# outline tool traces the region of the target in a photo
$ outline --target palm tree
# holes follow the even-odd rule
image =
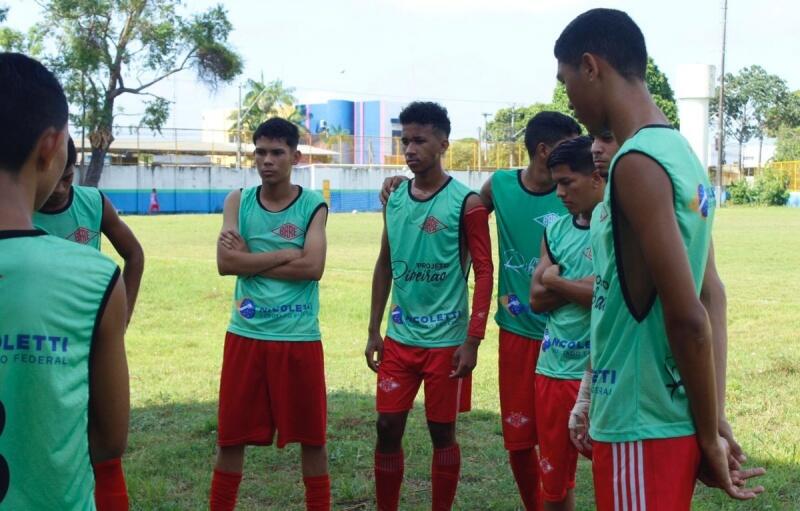
[[[242,140],[248,140],[260,124],[271,117],[282,117],[296,125],[301,131],[305,131],[304,121],[303,117],[295,107],[297,100],[293,94],[295,89],[291,87],[285,87],[281,79],[265,83],[262,76],[260,81],[248,79],[246,84],[247,90],[241,106],[241,120]],[[228,119],[234,122],[229,129],[235,135],[238,128],[238,118],[239,112],[234,111]]]

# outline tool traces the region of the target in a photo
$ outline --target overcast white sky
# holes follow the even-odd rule
[[[492,113],[502,107],[549,101],[555,82],[556,62],[551,52],[556,38],[569,21],[588,8],[603,6],[625,9],[643,29],[650,53],[674,85],[677,66],[689,63],[708,63],[720,67],[722,0],[674,0],[667,2],[620,0],[601,3],[584,0],[400,0],[296,0],[288,1],[230,0],[225,2],[234,28],[230,41],[245,59],[245,71],[238,83],[248,78],[282,79],[287,85],[296,87],[296,95],[302,103],[331,99],[382,99],[404,103],[414,99],[437,99],[450,110],[454,137],[476,136],[478,126],[483,126],[482,112]],[[755,63],[784,78],[793,90],[800,89],[800,39],[797,23],[800,18],[800,3],[795,0],[729,0],[727,70],[732,72]],[[212,93],[198,85],[189,71],[165,82],[156,92],[177,100],[168,127],[198,127],[203,109],[235,107],[237,99],[236,83]],[[39,18],[39,5],[29,0],[0,0],[0,4],[10,7],[8,25],[24,30]],[[196,12],[218,3],[210,0],[191,0],[189,9]],[[126,100],[126,112],[135,113],[138,106]]]

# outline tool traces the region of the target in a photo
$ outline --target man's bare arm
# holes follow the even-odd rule
[[[380,330],[382,321],[392,284],[392,274],[388,236],[384,225],[381,240],[381,246],[373,274],[371,298],[370,315],[368,330],[368,337],[365,353],[367,365],[376,373],[383,356],[383,341]]]
[[[324,272],[326,257],[326,233],[325,229],[327,218],[327,207],[321,207],[314,215],[306,233],[305,242],[300,257],[287,263],[259,273],[261,276],[284,280],[320,280]]]
[[[99,323],[96,336],[93,340],[92,355],[90,365],[89,442],[90,456],[93,464],[121,457],[126,449],[130,408],[129,379],[124,340],[124,335],[127,319],[127,313],[124,282],[118,278],[110,294]]]
[[[111,202],[103,195],[103,209],[101,225],[102,232],[109,240],[117,252],[124,260],[122,276],[125,285],[127,306],[127,322],[130,322],[133,312],[139,289],[144,267],[144,253],[141,245],[129,227],[120,218]]]

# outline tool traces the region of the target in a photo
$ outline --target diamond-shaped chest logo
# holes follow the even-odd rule
[[[591,261],[592,259],[592,251],[591,247],[586,247],[584,251],[583,252],[583,256],[587,259]]]
[[[442,223],[435,216],[429,215],[425,220],[420,226],[421,230],[429,234],[433,234],[442,230],[447,229],[447,226]]]
[[[99,233],[91,230],[84,227],[79,227],[71,234],[66,239],[82,244],[88,244],[97,237]]]
[[[546,227],[552,223],[559,219],[559,215],[555,213],[551,212],[541,216],[534,218],[534,221],[538,223],[544,227]]]
[[[289,223],[285,223],[276,228],[272,230],[273,233],[287,240],[292,240],[304,234],[304,230],[296,225]]]

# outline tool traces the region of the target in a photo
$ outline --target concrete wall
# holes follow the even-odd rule
[[[142,214],[148,211],[151,189],[156,188],[161,212],[166,213],[186,213],[221,212],[226,193],[234,189],[259,185],[261,181],[255,169],[233,169],[222,167],[167,167],[123,166],[111,165],[105,167],[99,186],[120,212],[131,214]],[[330,193],[330,208],[332,212],[377,211],[381,209],[378,194],[384,178],[403,173],[403,167],[385,167],[318,165],[294,168],[292,182],[309,189],[323,191],[324,181],[328,180]],[[474,190],[478,190],[491,173],[484,171],[452,171],[451,175]],[[76,182],[80,182],[80,172],[76,171]]]

